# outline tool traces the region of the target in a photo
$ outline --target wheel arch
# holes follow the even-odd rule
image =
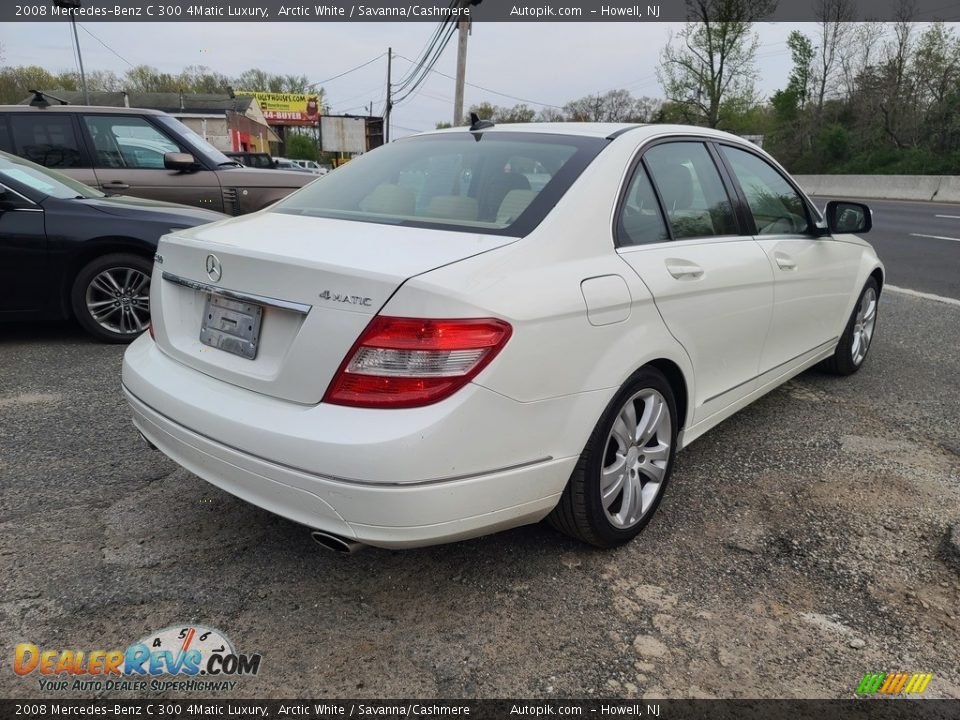
[[[65,270],[60,295],[62,308],[69,317],[73,315],[70,297],[73,285],[79,273],[86,265],[102,256],[117,253],[124,253],[138,255],[152,262],[156,249],[156,245],[135,237],[125,236],[104,236],[88,240],[75,252],[71,255],[65,266]]]
[[[665,376],[673,392],[676,404],[680,430],[686,427],[689,407],[689,393],[687,381],[682,370],[678,364],[668,358],[657,358],[646,363],[637,370],[647,367],[652,367]]]

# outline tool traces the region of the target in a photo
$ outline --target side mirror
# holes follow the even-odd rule
[[[186,171],[194,170],[199,166],[193,155],[189,153],[173,152],[164,153],[164,167],[171,170]]]
[[[825,213],[829,231],[834,234],[860,234],[869,232],[872,227],[872,212],[868,206],[862,203],[843,201],[831,201],[827,203]]]

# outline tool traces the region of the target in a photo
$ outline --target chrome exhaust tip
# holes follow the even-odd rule
[[[317,544],[327,549],[340,554],[352,554],[362,549],[367,546],[354,540],[332,534],[318,530],[311,531],[311,536]]]

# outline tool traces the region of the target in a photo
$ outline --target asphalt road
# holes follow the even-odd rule
[[[0,625],[5,657],[0,666],[0,696],[26,699],[58,696],[39,687],[37,674],[19,677],[10,668],[14,643],[31,642],[43,649],[121,650],[159,628],[198,622],[225,632],[240,653],[263,653],[261,671],[225,693],[193,693],[210,697],[851,697],[865,672],[934,672],[926,697],[960,698],[960,569],[944,555],[949,528],[960,520],[960,306],[886,292],[881,299],[877,336],[863,370],[848,379],[808,372],[742,411],[681,453],[659,514],[637,541],[611,552],[592,550],[539,525],[446,546],[399,552],[372,549],[342,557],[316,547],[304,528],[222,493],[141,444],[118,386],[122,348],[93,343],[69,325],[7,327],[0,331]],[[142,692],[80,690],[60,697],[143,696]]]
[[[940,203],[862,200],[873,209],[873,229],[865,237],[876,249],[886,268],[886,282],[896,286],[956,299],[960,299],[960,206]],[[828,200],[841,198],[815,197],[815,202],[822,210]]]

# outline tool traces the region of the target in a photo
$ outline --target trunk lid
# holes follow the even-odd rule
[[[303,404],[318,404],[337,369],[364,328],[400,285],[410,277],[513,242],[515,238],[300,216],[267,211],[208,226],[179,231],[161,239],[151,290],[151,304],[156,340],[162,350],[182,363],[218,379],[260,393]],[[220,348],[237,346],[232,337],[210,332],[210,322],[217,323],[217,306],[238,310],[213,329],[235,330],[237,321],[251,332],[256,351],[253,360]],[[221,274],[207,274],[209,256],[214,256]],[[205,336],[215,347],[200,341],[206,318]]]

